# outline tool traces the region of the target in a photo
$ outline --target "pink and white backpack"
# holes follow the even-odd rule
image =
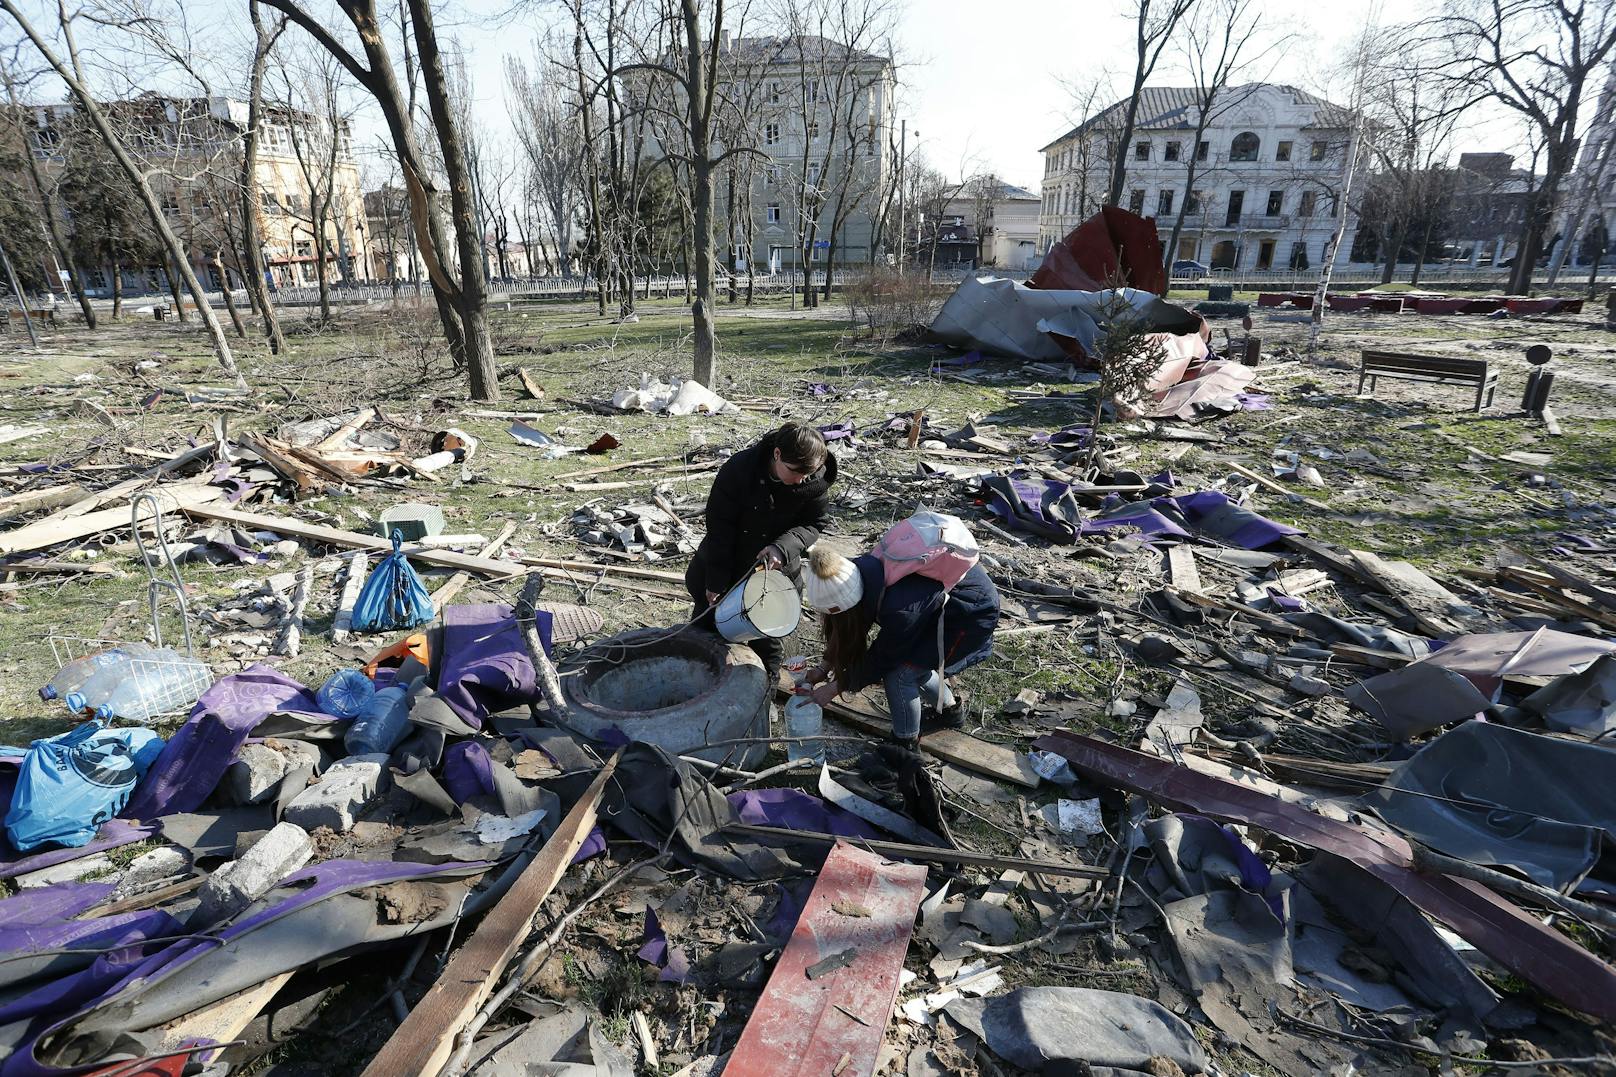
[[[955,516],[922,509],[890,528],[877,543],[873,552],[882,562],[887,587],[910,574],[917,574],[940,582],[946,593],[981,559],[978,544],[964,523]]]

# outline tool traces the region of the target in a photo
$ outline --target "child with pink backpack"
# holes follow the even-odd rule
[[[805,598],[822,616],[825,638],[824,664],[808,671],[805,680],[815,701],[824,706],[842,692],[855,692],[878,681],[883,683],[892,720],[892,740],[911,750],[917,748],[926,708],[931,711],[926,728],[958,728],[963,722],[963,704],[948,679],[992,654],[992,637],[1001,613],[998,591],[980,564],[976,542],[959,518],[923,510],[891,528],[871,552],[849,560],[820,543],[812,548],[805,583]]]

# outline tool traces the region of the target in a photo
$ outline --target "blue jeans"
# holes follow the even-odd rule
[[[911,739],[918,737],[920,731],[923,694],[934,709],[940,711],[954,704],[954,697],[944,680],[940,678],[937,670],[924,668],[906,663],[898,666],[885,677],[884,682],[894,738]]]

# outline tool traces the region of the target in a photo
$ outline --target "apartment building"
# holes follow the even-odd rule
[[[1340,194],[1354,137],[1349,111],[1291,86],[1254,83],[1228,89],[1216,114],[1198,139],[1196,94],[1191,88],[1153,87],[1141,91],[1134,132],[1125,147],[1119,140],[1126,101],[1117,102],[1042,148],[1045,161],[1038,248],[1043,251],[1098,209],[1108,192],[1112,164],[1119,153],[1127,159],[1121,206],[1154,220],[1166,249],[1180,210],[1186,217],[1172,259],[1199,262],[1221,270],[1317,269],[1341,214],[1347,214],[1347,236],[1334,260],[1345,262],[1357,220]],[[1192,187],[1185,184],[1191,159],[1197,168]]]
[[[146,93],[133,99],[103,103],[102,107],[130,151],[146,166],[169,222],[185,244],[194,270],[205,284],[217,289],[227,277],[233,286],[240,286],[242,228],[240,220],[241,165],[248,104],[224,97],[178,98]],[[270,104],[262,119],[253,185],[260,241],[267,270],[277,286],[307,285],[316,282],[315,219],[308,176],[299,161],[300,150],[322,188],[335,141],[331,212],[324,223],[328,277],[333,282],[370,279],[366,215],[348,129],[331,131],[313,114]],[[66,138],[94,138],[71,104],[24,105],[34,154],[48,170],[69,168]],[[159,260],[146,265],[119,264],[124,292],[165,291],[167,274]],[[113,264],[85,265],[88,288],[103,294],[111,291]],[[68,215],[63,222],[70,233],[74,224]],[[108,182],[123,182],[110,172]]]
[[[982,266],[1013,270],[1034,268],[1042,258],[1043,249],[1039,243],[1041,198],[1038,193],[989,176],[972,182],[945,208],[945,215],[955,217],[972,228],[978,241],[977,263]]]

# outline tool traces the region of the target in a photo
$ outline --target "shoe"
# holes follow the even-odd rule
[[[939,712],[928,707],[923,709],[921,724],[922,735],[944,730],[958,730],[964,728],[964,707],[957,697],[955,703]]]

